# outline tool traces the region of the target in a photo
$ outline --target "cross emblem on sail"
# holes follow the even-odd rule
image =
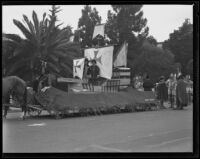
[[[74,65],[75,69],[75,73],[77,73],[77,68],[79,68],[80,70],[81,66],[82,65],[80,65],[78,60],[77,59],[75,66]]]
[[[93,59],[97,62],[99,62],[102,66],[101,58],[102,56],[97,57],[99,50],[97,49],[98,50],[94,50],[94,58]]]

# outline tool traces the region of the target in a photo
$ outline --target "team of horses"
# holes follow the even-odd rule
[[[25,119],[27,110],[27,86],[26,82],[22,79],[16,76],[8,76],[3,78],[3,84],[2,82],[3,87],[2,98],[3,104],[8,104],[9,102],[10,96],[11,94],[14,98],[15,97],[21,108],[23,113],[23,117],[21,118]],[[4,115],[2,115],[6,118],[9,107],[5,106],[4,109]]]

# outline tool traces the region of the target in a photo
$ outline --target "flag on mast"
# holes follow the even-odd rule
[[[82,59],[74,59],[73,62],[73,77],[79,77],[81,80],[83,77],[84,64],[85,58],[80,58]]]
[[[96,25],[94,29],[93,35],[92,39],[93,39],[98,35],[102,35],[104,38],[104,30],[105,24],[99,24],[101,25]]]
[[[127,58],[128,44],[127,42],[124,42],[122,46],[117,53],[116,56],[114,63],[114,67],[123,66],[125,66],[126,68],[127,64]]]
[[[74,42],[74,35],[70,36],[69,40],[70,42]]]

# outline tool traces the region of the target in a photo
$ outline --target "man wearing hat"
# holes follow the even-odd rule
[[[153,84],[150,79],[148,74],[147,76],[146,74],[146,78],[144,80],[143,85],[144,91],[152,91],[153,85]]]
[[[97,77],[99,76],[100,70],[98,66],[96,64],[96,60],[93,59],[92,61],[92,65],[88,68],[88,72],[87,70],[88,75],[91,75],[91,77],[89,81],[91,83],[94,85],[98,84],[97,83]]]

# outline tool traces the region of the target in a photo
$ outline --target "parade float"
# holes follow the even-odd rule
[[[84,56],[81,58],[73,60],[73,78],[67,78],[61,77],[57,78],[57,87],[46,87],[42,89],[36,94],[30,89],[28,90],[27,103],[28,111],[29,115],[40,115],[43,110],[49,112],[49,114],[54,114],[58,119],[62,113],[62,115],[75,114],[83,116],[88,115],[92,115],[112,113],[129,112],[141,111],[150,110],[157,110],[157,102],[155,98],[155,93],[151,91],[139,91],[131,86],[131,71],[135,71],[127,67],[127,57],[128,43],[124,42],[114,55],[114,45],[96,46],[89,48],[84,48]],[[97,67],[99,67],[100,71],[99,77],[95,85],[89,82],[84,77],[84,67],[86,58],[90,61],[95,59]],[[100,35],[104,35],[104,25],[97,25],[94,30],[93,37]]]
[[[157,110],[157,102],[155,98],[155,93],[151,91],[139,91],[131,86],[131,69],[127,67],[127,53],[128,45],[125,41],[114,56],[114,45],[97,46],[89,48],[84,48],[84,57],[77,59],[73,59],[73,78],[65,78],[61,77],[57,78],[57,83],[63,87],[50,87],[42,89],[35,97],[40,106],[35,109],[36,112],[41,113],[42,110],[47,110],[50,114],[53,113],[57,118],[61,114],[65,115],[70,113],[78,114],[82,116],[92,114],[100,114],[126,112],[130,112],[150,110]],[[84,79],[83,75],[85,59],[87,58],[90,61],[95,60],[97,65],[100,69],[100,73],[97,84],[94,85]],[[104,34],[104,24],[95,26],[93,37]],[[32,110],[34,112],[34,106]]]

